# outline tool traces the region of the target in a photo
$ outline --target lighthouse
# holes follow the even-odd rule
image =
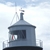
[[[20,20],[14,24],[8,27],[9,31],[9,41],[5,44],[3,41],[3,50],[43,50],[42,46],[41,48],[41,42],[39,47],[36,42],[36,37],[35,30],[36,26],[34,26],[29,23],[25,21],[23,15],[24,15],[24,11],[23,11],[21,12],[20,13]]]

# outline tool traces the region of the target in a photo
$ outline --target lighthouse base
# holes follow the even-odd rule
[[[33,46],[21,46],[17,47],[9,47],[2,49],[5,50],[43,50],[43,48],[39,47],[35,46],[37,47]]]

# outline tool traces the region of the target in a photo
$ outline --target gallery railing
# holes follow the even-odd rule
[[[36,46],[44,48],[43,47],[43,42],[40,40],[36,40]],[[3,48],[5,48],[9,47],[9,41],[7,40],[3,42]]]

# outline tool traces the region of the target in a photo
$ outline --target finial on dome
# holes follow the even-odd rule
[[[21,7],[20,12],[21,10],[20,16],[20,20],[23,20],[23,16],[25,11],[24,10],[23,11]]]

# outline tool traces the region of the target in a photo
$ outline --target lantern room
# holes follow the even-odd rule
[[[36,40],[35,33],[35,29],[36,27],[30,24],[23,19],[23,14],[25,13],[21,12],[20,15],[20,20],[13,25],[8,28],[9,30],[9,45],[10,47],[17,46],[36,46]]]

